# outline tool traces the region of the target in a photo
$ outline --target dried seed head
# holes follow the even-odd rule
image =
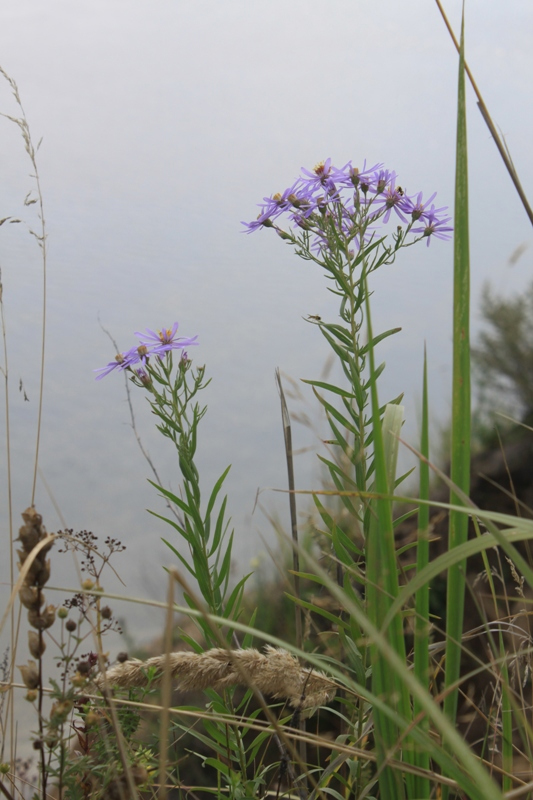
[[[112,615],[112,611],[110,607],[108,606],[103,606],[105,607],[101,608],[100,613],[102,618],[107,620],[111,619]]]
[[[28,609],[33,608],[38,610],[44,601],[44,596],[38,587],[29,586],[25,584],[23,584],[19,592],[19,597],[22,604]]]
[[[21,542],[25,551],[29,553],[41,539],[41,534],[40,530],[28,524],[26,524],[19,529],[19,536],[18,538]]]
[[[65,626],[68,632],[72,633],[73,632],[77,629],[77,625],[75,621],[71,619],[69,619],[65,624]]]
[[[62,701],[58,701],[52,705],[50,713],[50,721],[52,725],[56,726],[65,722],[73,707],[73,703],[69,700],[64,700]]]
[[[47,560],[41,567],[37,574],[35,579],[35,583],[39,586],[44,586],[47,582],[49,580],[51,568],[50,564],[50,560]]]
[[[37,659],[41,657],[45,651],[46,647],[46,644],[42,637],[34,631],[28,631],[28,637],[29,649],[32,656]]]
[[[129,657],[127,652],[119,652],[117,656],[117,660],[119,663],[123,663],[127,661]]]
[[[17,667],[20,670],[23,682],[28,689],[32,690],[37,688],[39,684],[39,671],[35,661],[29,660],[27,665],[21,665]]]
[[[55,621],[56,611],[54,605],[50,605],[41,613],[34,609],[30,609],[28,612],[28,621],[30,625],[38,630],[44,630],[50,627]]]
[[[25,523],[34,525],[34,526],[38,527],[42,525],[42,516],[36,512],[35,507],[28,507],[21,515]]]

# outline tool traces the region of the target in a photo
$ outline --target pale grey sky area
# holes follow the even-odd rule
[[[199,464],[208,488],[229,463],[233,465],[227,484],[236,531],[239,570],[275,536],[266,518],[253,508],[258,488],[261,502],[287,525],[286,498],[268,489],[287,485],[275,367],[296,379],[320,377],[328,352],[318,330],[303,322],[309,313],[333,320],[337,308],[317,267],[301,261],[269,230],[243,236],[240,221],[253,219],[262,198],[291,184],[301,170],[331,156],[336,165],[385,162],[408,193],[438,191],[436,204],[453,206],[457,70],[458,57],[434,3],[424,0],[333,0],[326,5],[318,0],[188,0],[74,0],[18,0],[0,10],[0,64],[17,82],[35,143],[44,138],[38,155],[48,233],[48,339],[41,468],[67,526],[121,538],[129,549],[115,561],[130,594],[162,597],[162,564],[174,560],[159,539],[172,533],[145,511],[163,506],[146,480],[151,475],[131,433],[123,381],[115,375],[95,384],[93,370],[111,360],[115,353],[99,322],[127,349],[135,343],[134,331],[170,326],[178,319],[183,336],[198,335],[201,344],[193,354],[214,379],[204,397],[210,408],[201,428]],[[405,390],[406,438],[416,446],[424,340],[428,348],[433,423],[446,425],[450,407],[451,350],[452,242],[410,248],[373,279],[374,331],[401,325],[403,332],[383,342],[378,355],[388,363],[379,389],[383,402]],[[466,57],[497,125],[505,136],[526,191],[533,200],[531,0],[471,0],[466,11]],[[42,275],[37,246],[21,224],[0,227],[0,251],[9,359],[14,526],[30,500],[39,375]],[[468,88],[472,289],[474,313],[486,279],[501,293],[519,292],[532,278],[533,232]],[[18,216],[37,224],[23,201],[33,182],[18,128],[5,119],[0,120],[1,160],[0,217]],[[173,449],[157,434],[140,392],[133,398],[142,439],[168,485],[177,490],[179,479]],[[320,480],[315,454],[322,446],[308,429],[295,427],[295,447],[312,449],[297,460],[297,486],[312,489]],[[50,531],[62,526],[41,482],[36,501]],[[18,114],[7,83],[0,82],[0,112]],[[130,625],[143,636],[160,618],[144,614]],[[460,28],[460,1],[443,0],[456,32]],[[5,462],[3,458],[1,507],[3,536],[7,536]],[[302,384],[307,413],[320,420],[311,393]],[[508,259],[520,244],[526,251],[513,267]],[[60,583],[59,561],[54,558],[52,583]],[[17,391],[22,378],[29,402]],[[9,580],[4,559],[0,581]],[[5,454],[4,425],[0,445]]]

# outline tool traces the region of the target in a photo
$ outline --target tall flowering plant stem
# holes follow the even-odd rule
[[[464,18],[461,33],[461,43],[459,67],[455,202],[453,329],[452,439],[451,444],[451,480],[466,496],[470,493],[470,440],[471,432],[470,359],[469,325],[470,287],[468,204],[468,176],[464,52]],[[464,611],[465,573],[466,560],[453,566],[448,572],[446,637],[445,685],[447,689],[456,683],[460,675],[461,645]],[[449,516],[449,548],[453,549],[468,539],[468,516],[451,510]],[[458,696],[456,689],[445,694],[444,709],[453,723],[456,717]],[[461,500],[452,489],[450,504],[461,505]]]
[[[375,334],[371,327],[369,283],[375,270],[393,264],[400,250],[422,241],[451,238],[446,208],[435,208],[434,194],[424,201],[422,192],[410,195],[398,184],[396,174],[379,164],[359,169],[349,163],[338,169],[328,159],[310,171],[303,168],[301,177],[283,192],[264,198],[257,219],[245,224],[248,232],[270,227],[305,260],[321,266],[339,303],[339,317],[331,323],[315,316],[309,320],[318,327],[337,357],[345,379],[342,386],[315,380],[308,380],[325,411],[332,433],[333,457],[320,456],[349,515],[349,522],[340,526],[316,496],[315,502],[331,543],[337,569],[337,582],[375,628],[380,631],[402,662],[406,659],[402,614],[396,613],[382,626],[399,591],[391,496],[396,488],[396,458],[403,413],[398,398],[380,406],[377,383],[385,365],[376,363],[376,349],[382,340],[398,331],[399,327]],[[378,775],[382,797],[415,797],[415,778],[390,769],[390,757],[414,763],[415,743],[411,735],[402,735],[398,719],[409,729],[412,718],[410,691],[394,671],[380,648],[364,637],[357,615],[351,615],[350,620],[338,619],[339,635],[345,652],[350,654],[361,682],[371,681],[373,693],[396,712],[394,717],[379,704],[373,707],[374,733],[378,755]],[[364,599],[353,590],[351,578],[355,573],[365,586]],[[353,729],[355,739],[363,735],[364,716],[360,714]],[[290,224],[280,225],[281,216]]]
[[[209,383],[205,376],[205,367],[194,368],[187,349],[198,344],[197,337],[181,338],[177,336],[178,322],[172,328],[136,334],[141,342],[129,350],[116,356],[115,360],[98,370],[97,381],[115,371],[128,371],[133,384],[144,391],[151,409],[157,420],[156,427],[176,448],[182,480],[182,493],[178,495],[155,483],[151,482],[179,511],[178,520],[151,513],[167,522],[187,544],[189,555],[185,555],[169,539],[163,539],[186,570],[196,581],[207,610],[212,614],[230,617],[238,612],[246,577],[229,593],[229,586],[233,533],[228,533],[229,523],[225,518],[227,497],[223,498],[216,509],[222,487],[230,468],[226,468],[212,489],[206,503],[203,502],[199,472],[195,462],[199,425],[207,409],[199,401],[199,396]],[[210,627],[199,618],[198,623],[207,642],[214,643]],[[196,607],[193,599],[186,594],[185,598],[191,607]],[[197,650],[198,646],[191,638],[190,642]]]

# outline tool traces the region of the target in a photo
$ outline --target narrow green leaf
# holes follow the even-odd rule
[[[399,332],[403,329],[397,327],[384,332],[376,336],[372,341],[363,346],[360,350],[360,355],[363,356],[367,354],[370,348],[370,347],[374,347],[380,342],[386,338]]]
[[[470,433],[471,425],[469,316],[470,312],[469,220],[467,139],[464,46],[464,8],[463,10],[459,67],[454,225],[454,269],[452,405],[451,480],[467,496],[470,490]],[[465,562],[454,565],[448,572],[446,624],[445,687],[449,687],[456,682],[460,674],[461,644],[463,629],[465,578]],[[468,516],[450,511],[449,520],[449,548],[453,549],[466,541],[468,534]],[[451,722],[455,721],[457,710],[458,694],[456,690],[445,692],[444,709]],[[452,491],[450,498],[452,504],[460,503],[458,496]],[[445,800],[447,792],[442,792]]]
[[[231,468],[230,464],[224,471],[215,484],[208,502],[205,517],[208,518],[212,511],[217,497],[227,475]]]

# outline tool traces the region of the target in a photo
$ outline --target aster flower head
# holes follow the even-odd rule
[[[385,213],[382,220],[384,224],[387,224],[393,210],[400,219],[407,224],[407,220],[403,212],[405,209],[405,196],[401,187],[395,185],[396,178],[394,176],[384,191],[380,193],[378,197],[373,201],[372,205],[373,213],[378,214],[385,209]]]
[[[387,188],[393,185],[397,176],[396,172],[385,169],[379,169],[374,172],[372,176],[369,176],[369,190],[374,193],[379,194],[383,193]]]
[[[256,220],[249,223],[242,222],[248,229],[247,233],[251,233],[261,227],[272,227],[275,219],[291,207],[298,198],[297,192],[300,182],[298,179],[292,186],[288,188],[282,193],[278,192],[269,197],[263,198],[264,203],[258,204],[261,210]]]
[[[116,370],[122,371],[128,367],[127,358],[127,353],[118,353],[113,361],[108,363],[105,367],[92,370],[100,374],[96,376],[96,380],[99,380]]]
[[[346,164],[342,169],[333,169],[333,179],[337,185],[344,187],[356,189],[361,188],[364,192],[368,191],[370,184],[375,173],[383,168],[383,164],[379,163],[367,168],[365,159],[362,170],[353,166],[351,161]]]
[[[451,221],[451,217],[439,219],[438,220],[437,213],[447,209],[436,209],[432,215],[431,210],[425,214],[426,225],[411,229],[413,233],[421,233],[425,237],[427,237],[427,246],[429,246],[430,242],[433,237],[445,240],[451,239],[450,231],[453,231],[453,227],[447,224]]]
[[[306,185],[307,189],[325,189],[335,188],[332,173],[331,158],[328,158],[325,162],[320,162],[310,171],[302,167],[302,172],[306,177],[301,180]]]
[[[176,321],[171,329],[163,329],[157,332],[147,328],[145,333],[136,332],[135,335],[141,340],[141,346],[148,348],[148,355],[162,355],[172,350],[178,350],[190,346],[198,345],[197,336],[190,338],[175,338],[180,324]]]
[[[114,361],[108,363],[105,367],[94,370],[98,374],[95,380],[99,380],[116,370],[122,371],[129,370],[146,386],[152,381],[144,368],[149,361],[150,357],[154,355],[161,358],[164,354],[172,350],[182,350],[186,347],[198,345],[197,336],[190,338],[177,338],[178,323],[176,321],[172,328],[162,330],[157,332],[147,328],[145,333],[136,332],[136,336],[141,340],[139,344],[125,352],[117,354]],[[142,366],[136,369],[132,368],[139,364]]]
[[[413,195],[412,197],[404,196],[403,209],[406,214],[411,215],[412,221],[417,221],[424,213],[426,208],[433,200],[437,196],[435,191],[423,204],[422,200],[423,196],[423,192],[419,192],[415,199]],[[444,207],[439,210],[446,210]]]

